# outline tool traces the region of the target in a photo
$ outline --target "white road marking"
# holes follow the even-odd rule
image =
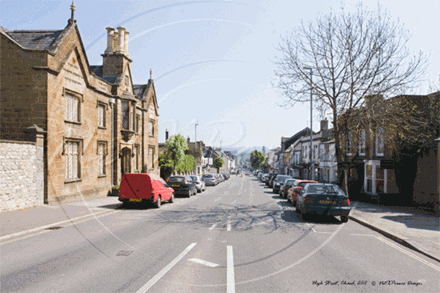
[[[311,230],[315,233],[317,232],[312,228],[309,229]]]
[[[375,236],[375,238],[381,241],[398,250],[415,259],[423,263],[440,272],[440,267],[436,266],[433,264],[411,253],[403,249],[397,245],[388,241],[381,237],[377,236]]]
[[[231,225],[229,221],[227,225],[227,230],[228,232],[231,231]]]
[[[228,245],[227,248],[227,293],[235,293],[235,284],[234,267],[233,254],[233,250],[232,246]]]
[[[201,264],[211,267],[216,267],[219,265],[211,262],[205,261],[197,258],[193,258],[188,260],[190,261]]]
[[[209,228],[209,230],[213,230],[217,225],[217,224],[218,223],[214,224]]]
[[[142,287],[137,291],[137,293],[141,293],[146,292],[162,277],[179,261],[198,243],[193,243],[190,245],[179,255],[170,263],[165,267],[158,273],[149,281]]]

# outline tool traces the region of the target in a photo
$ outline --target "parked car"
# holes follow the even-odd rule
[[[202,181],[204,181],[206,186],[215,186],[219,183],[217,177],[213,174],[204,174],[202,177]]]
[[[145,203],[154,204],[156,208],[160,208],[161,204],[166,201],[174,202],[174,189],[169,187],[167,183],[163,179],[158,176],[153,174],[133,173],[128,173],[123,176],[120,184],[118,200],[125,205],[128,203]]]
[[[287,197],[287,193],[290,188],[295,185],[295,183],[297,179],[286,179],[284,183],[280,188],[280,189],[279,193],[281,198],[286,199]]]
[[[215,174],[217,177],[220,183],[221,183],[225,181],[224,177],[219,174]]]
[[[273,174],[271,175],[270,176],[267,184],[269,187],[273,187],[273,182],[278,174],[271,173]]]
[[[288,191],[287,196],[287,200],[292,203],[292,204],[294,207],[296,203],[296,199],[297,195],[304,186],[309,183],[318,183],[317,181],[309,180],[297,180],[296,182],[295,180],[295,185],[291,187]]]
[[[267,174],[263,174],[261,177],[261,182],[266,183],[267,183],[267,182],[269,179],[269,175]]]
[[[168,181],[168,184],[174,189],[175,193],[176,194],[180,194],[185,195],[190,198],[192,194],[193,195],[197,194],[197,192],[196,183],[192,180],[190,176],[171,176]]]
[[[281,186],[283,186],[284,182],[288,179],[294,179],[291,176],[287,175],[277,175],[274,180],[273,183],[273,193],[279,193]]]
[[[195,175],[191,175],[193,176],[190,176],[192,180],[196,183],[197,192],[201,193],[199,192],[205,191],[206,187],[205,182],[200,178],[202,177]]]
[[[350,210],[351,210],[350,201],[340,187],[334,184],[318,183],[310,183],[303,187],[297,197],[296,210],[303,220],[308,214],[316,214],[336,216],[341,216],[341,222],[347,222]]]

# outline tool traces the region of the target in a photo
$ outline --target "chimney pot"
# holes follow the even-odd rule
[[[125,37],[125,28],[121,27],[118,27],[118,37],[117,48],[116,53],[124,53],[125,45],[124,47]]]
[[[106,28],[107,32],[107,49],[105,50],[105,54],[110,54],[114,52],[114,28],[110,27],[108,27]]]
[[[127,31],[125,31],[124,45],[124,49],[127,56],[129,57],[128,48],[128,36],[129,32]]]

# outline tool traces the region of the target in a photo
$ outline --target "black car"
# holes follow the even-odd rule
[[[197,191],[196,182],[193,181],[190,176],[171,176],[168,181],[168,185],[172,188],[174,189],[174,193],[177,195],[178,194],[186,195],[187,197],[191,197],[191,195],[193,195],[197,194]]]
[[[341,188],[335,184],[315,183],[308,183],[302,188],[297,197],[296,204],[296,210],[303,219],[310,214],[316,214],[336,216],[341,216],[341,222],[347,222],[350,210],[351,210],[350,201]]]

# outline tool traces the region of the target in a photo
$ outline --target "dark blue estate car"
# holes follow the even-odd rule
[[[174,189],[174,193],[177,194],[185,195],[190,198],[192,194],[193,195],[197,194],[197,190],[196,183],[192,180],[190,176],[171,176],[168,181],[168,185]]]
[[[302,188],[297,197],[296,206],[296,211],[299,213],[300,217],[304,219],[306,215],[313,214],[318,214],[336,216],[340,216],[342,222],[347,222],[350,210],[351,210],[350,201],[343,191],[339,186],[333,184],[317,183],[309,183]]]

